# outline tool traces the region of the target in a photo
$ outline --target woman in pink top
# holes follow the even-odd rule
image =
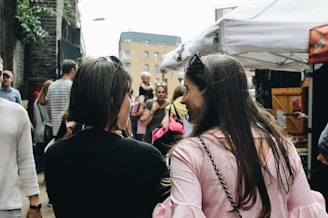
[[[171,196],[162,204],[157,205],[153,212],[153,217],[196,218],[240,217],[253,218],[288,218],[323,218],[328,216],[325,210],[325,200],[321,194],[310,189],[301,161],[295,147],[288,139],[286,134],[279,129],[274,118],[271,113],[254,101],[248,91],[246,74],[238,61],[231,57],[217,54],[205,56],[195,54],[190,60],[186,69],[184,84],[187,90],[181,102],[187,105],[189,120],[194,126],[193,131],[190,136],[182,140],[171,149],[170,174]],[[222,177],[227,188],[225,190],[219,180],[211,160],[215,164]],[[231,194],[229,201],[226,191]],[[207,148],[211,156],[206,153]]]

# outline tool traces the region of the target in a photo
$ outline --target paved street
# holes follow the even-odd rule
[[[44,178],[44,174],[43,173],[39,173],[38,175],[38,179],[40,187],[40,195],[42,206],[42,210],[43,218],[55,218],[52,207],[48,207],[47,205],[48,203],[48,199],[46,191],[45,183],[43,182]],[[22,210],[22,217],[26,217],[26,213],[29,206],[29,202],[27,197],[25,197],[25,194],[23,188],[22,190],[22,186],[19,187],[21,187],[22,199],[24,206]]]

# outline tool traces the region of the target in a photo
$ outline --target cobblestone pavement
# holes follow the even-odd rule
[[[44,181],[44,173],[39,173],[38,176],[38,180],[40,187],[40,196],[42,205],[42,209],[41,209],[43,216],[43,218],[55,218],[52,207],[49,207],[47,206],[48,202],[48,197],[46,191],[46,187]],[[20,188],[22,195],[23,206],[22,211],[22,216],[23,218],[26,217],[27,210],[29,207],[29,203],[28,199],[25,195],[25,194],[21,184],[20,187]]]

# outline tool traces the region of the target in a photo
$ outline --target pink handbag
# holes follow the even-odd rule
[[[184,134],[183,121],[182,119],[176,118],[176,119],[172,116],[170,116],[169,119],[169,123],[167,128],[162,128],[164,127],[157,128],[152,131],[152,143],[153,145],[155,141],[161,138],[166,134],[172,134],[176,135],[179,134],[183,135]]]
[[[167,128],[159,127],[160,128],[155,128],[152,132],[152,143],[153,145],[156,140],[163,138],[165,134],[169,135],[166,137],[168,138],[175,135],[183,135],[185,132],[183,124],[183,120],[180,117],[178,113],[174,104],[171,104],[169,110],[169,123]],[[175,116],[171,115],[171,105],[173,105],[176,114]]]

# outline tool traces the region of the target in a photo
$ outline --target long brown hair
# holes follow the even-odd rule
[[[198,56],[193,56],[194,63],[190,62],[186,69],[185,77],[193,81],[203,93],[205,101],[202,112],[199,117],[195,125],[191,136],[198,136],[207,131],[213,128],[219,128],[223,133],[228,141],[231,152],[235,155],[238,168],[238,192],[237,202],[240,208],[247,209],[252,208],[257,200],[258,194],[262,203],[262,207],[257,217],[270,217],[271,211],[271,205],[270,200],[262,172],[261,160],[258,155],[252,133],[252,129],[260,133],[263,139],[261,143],[267,142],[271,149],[273,154],[276,168],[277,182],[282,190],[288,193],[294,178],[294,173],[288,157],[288,153],[289,147],[293,145],[288,141],[286,133],[281,130],[276,124],[274,116],[257,102],[253,100],[248,90],[247,78],[244,70],[238,60],[230,56],[214,54],[202,57]],[[264,166],[263,171],[270,173]]]
[[[170,100],[170,103],[173,103],[175,99],[181,96],[183,96],[186,90],[184,86],[185,85],[178,85],[174,90],[174,92]]]
[[[37,98],[37,102],[42,105],[46,105],[48,103],[48,99],[47,101],[46,97],[48,90],[48,88],[53,81],[51,80],[45,80],[47,81],[43,82],[40,93],[39,94]]]
[[[69,104],[68,115],[68,120],[72,120],[87,126],[92,126],[97,129],[103,129],[109,124],[109,129],[113,129],[116,125],[120,110],[121,105],[127,92],[130,92],[131,86],[131,78],[128,72],[124,69],[122,64],[118,58],[111,56],[110,59],[106,57],[93,58],[82,64],[78,70],[72,85]]]

